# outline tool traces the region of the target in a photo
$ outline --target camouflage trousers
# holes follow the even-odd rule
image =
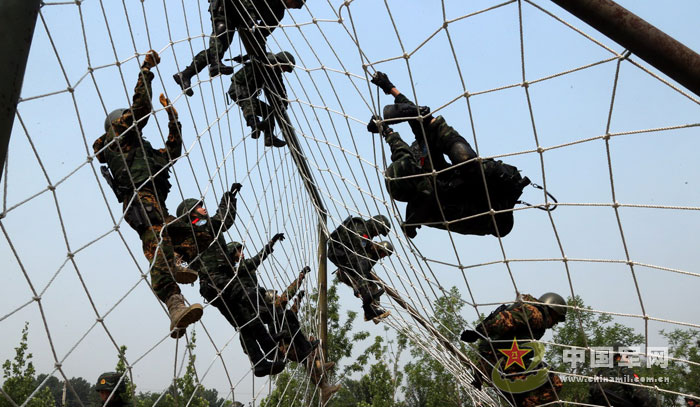
[[[549,372],[549,381],[536,389],[523,393],[509,393],[501,390],[509,402],[513,403],[515,407],[534,407],[559,400],[558,395],[564,386],[558,375]],[[489,360],[496,364],[496,358],[493,358],[493,353],[484,351],[480,346],[482,358],[480,361],[481,370],[487,378],[490,377],[493,366]],[[524,379],[526,376],[514,375],[510,379]],[[514,372],[507,370],[508,374]],[[552,404],[553,407],[559,404]]]
[[[164,302],[172,295],[180,293],[180,289],[173,277],[175,262],[173,247],[169,236],[164,228],[164,222],[172,218],[167,212],[167,208],[160,206],[166,198],[160,194],[156,194],[151,189],[144,189],[135,192],[136,196],[129,206],[129,200],[124,201],[124,217],[126,222],[139,233],[144,254],[150,264],[151,286],[160,300]]]
[[[385,173],[386,177],[385,183],[390,196],[397,201],[407,202],[416,197],[417,194],[430,194],[432,191],[432,186],[428,174],[424,177],[409,177],[416,175],[425,173],[419,165],[408,144],[403,141],[398,133],[392,132],[385,137],[386,142],[388,143],[391,151],[391,163],[387,168]]]
[[[328,255],[328,259],[335,264],[338,268],[337,276],[339,281],[352,288],[355,296],[362,299],[365,304],[365,299],[371,297],[371,293],[375,292],[379,289],[379,285],[372,279],[371,272],[374,262],[368,259],[353,254],[338,256],[336,251],[330,249]]]

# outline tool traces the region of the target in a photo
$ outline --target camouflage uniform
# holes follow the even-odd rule
[[[237,276],[229,275],[228,280],[234,279],[231,289],[230,298],[237,300],[239,307],[234,313],[234,319],[238,320],[239,324],[249,324],[253,321],[261,321],[267,325],[269,332],[280,333],[282,341],[292,345],[292,350],[297,354],[308,354],[311,344],[302,331],[300,323],[295,313],[285,307],[277,306],[275,299],[267,295],[267,290],[258,284],[257,269],[272,251],[272,247],[269,243],[256,255],[247,259],[243,259],[235,269]],[[268,352],[269,343],[262,343],[256,334],[255,336],[262,348]]]
[[[528,304],[519,301],[513,304],[501,306],[493,312],[481,323],[474,330],[489,338],[492,341],[480,340],[478,344],[478,349],[481,356],[480,361],[482,371],[488,378],[501,355],[498,349],[510,347],[514,337],[521,343],[538,340],[544,335],[545,331],[553,326],[557,321],[546,305]],[[507,393],[508,399],[517,406],[526,407],[532,407],[558,400],[557,394],[561,391],[563,384],[557,375],[550,373],[548,382],[536,389],[525,393]],[[513,364],[503,372],[507,373],[516,373],[523,370],[517,364]],[[522,296],[522,300],[536,303],[541,302],[532,296],[526,294]],[[523,358],[527,366],[532,357],[532,351]],[[509,379],[521,379],[526,376],[513,375]]]
[[[390,131],[383,137],[391,149],[391,164],[387,167],[385,183],[391,197],[398,201],[409,202],[418,196],[423,195],[428,196],[432,194],[432,187],[429,176],[421,177],[410,177],[420,174],[427,174],[427,172],[421,167],[412,150],[407,143],[403,141],[397,132]]]
[[[628,367],[620,365],[616,360],[613,367],[607,367],[599,368],[594,375],[604,378],[615,380],[611,382],[594,382],[589,384],[589,403],[605,406],[609,404],[618,407],[655,407],[659,404],[648,389],[628,384],[633,383],[639,384],[639,379],[632,369]]]
[[[477,156],[469,144],[455,129],[448,125],[442,116],[437,116],[433,122],[433,116],[427,116],[422,123],[418,120],[414,119],[408,121],[417,141],[411,146],[417,156],[419,164],[423,169],[429,172],[434,168],[437,172],[453,165],[445,159],[444,155],[448,153],[454,144],[459,143],[464,143],[467,147],[472,158]],[[395,104],[405,104],[416,105],[403,94],[400,94],[395,97]]]
[[[228,93],[233,101],[238,104],[248,125],[252,125],[257,117],[268,118],[269,132],[274,130],[274,121],[270,115],[277,109],[286,109],[288,104],[286,90],[282,77],[282,71],[274,67],[264,65],[266,61],[253,60],[245,63],[234,75]],[[263,89],[267,98],[273,105],[272,107],[259,99],[259,95]],[[274,61],[274,54],[268,54],[269,60]]]
[[[195,56],[191,65],[197,73],[209,64],[219,63],[228,49],[236,30],[242,28],[251,28],[257,25],[262,27],[254,30],[254,44],[264,50],[266,39],[279,24],[283,17],[286,9],[282,0],[223,0],[210,0],[210,11],[213,30],[211,35],[208,49],[200,52]]]
[[[165,200],[170,189],[169,170],[173,160],[179,157],[182,149],[181,124],[174,118],[168,123],[169,133],[165,148],[154,149],[148,141],[143,138],[141,131],[148,121],[152,110],[151,97],[151,85],[154,75],[148,68],[142,68],[134,92],[132,104],[122,115],[111,123],[111,129],[94,142],[93,149],[99,162],[106,164],[113,177],[112,186],[119,200],[123,205],[125,221],[138,232],[142,242],[144,254],[151,264],[151,284],[159,299],[164,302],[173,294],[179,294],[180,290],[173,278],[170,269],[175,264],[173,251],[169,236],[163,229],[163,223],[170,216],[165,205]]]
[[[371,277],[371,270],[378,260],[375,248],[375,244],[372,240],[373,233],[367,221],[359,217],[348,217],[336,230],[331,233],[328,244],[328,259],[338,267],[338,280],[351,287],[356,295],[363,299],[363,303],[367,303],[371,293],[379,290],[379,286]]]

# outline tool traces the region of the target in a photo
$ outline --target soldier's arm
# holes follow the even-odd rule
[[[154,75],[150,70],[160,62],[160,58],[156,52],[151,49],[146,55],[142,64],[134,91],[130,108],[125,111],[121,118],[122,125],[131,126],[135,121],[140,130],[146,125],[149,116],[152,110],[151,95],[152,97],[152,87],[151,85]]]
[[[107,135],[106,133],[94,141],[93,146],[93,150],[96,155],[97,158],[100,163],[106,163],[104,156],[100,151],[104,146]]]
[[[211,219],[212,227],[217,230],[222,227],[224,230],[228,230],[232,226],[235,221],[237,210],[237,198],[236,196],[242,186],[240,183],[233,183],[229,191],[224,192],[216,213]]]
[[[162,106],[164,106],[169,118],[168,127],[169,131],[168,138],[165,144],[165,149],[159,149],[160,152],[168,155],[169,160],[174,160],[181,156],[183,144],[181,132],[182,126],[178,119],[178,114],[176,110],[169,100],[162,92],[159,99]]]

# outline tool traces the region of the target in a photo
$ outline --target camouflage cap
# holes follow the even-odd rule
[[[227,252],[230,254],[238,250],[242,250],[243,246],[240,242],[233,241],[233,242],[228,243],[226,246]]]
[[[104,124],[105,132],[109,132],[111,127],[111,123],[115,120],[122,116],[123,114],[127,109],[119,108],[121,109],[116,109],[109,113],[106,118]]]
[[[122,375],[116,372],[107,372],[100,375],[95,386],[95,391],[103,391],[101,390],[112,391],[119,384],[119,392],[123,391],[125,387],[125,381],[123,380],[119,383]]]
[[[192,211],[197,206],[202,204],[202,200],[193,198],[188,198],[181,202],[178,206],[176,210],[176,216],[179,217],[183,216],[184,214]]]

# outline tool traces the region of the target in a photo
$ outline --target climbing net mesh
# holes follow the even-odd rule
[[[500,405],[495,395],[473,388],[471,368],[415,317],[434,322],[435,301],[455,285],[462,296],[462,315],[468,322],[523,293],[557,292],[565,296],[580,295],[596,315],[606,314],[644,334],[646,347],[665,345],[657,331],[700,326],[690,300],[700,279],[694,263],[699,225],[696,152],[699,100],[635,57],[547,1],[452,1],[432,2],[311,0],[300,10],[290,10],[266,44],[270,52],[289,51],[297,57],[294,72],[285,75],[290,121],[328,215],[325,232],[331,231],[348,216],[389,215],[394,255],[379,262],[373,270],[406,301],[412,312],[386,295],[381,304],[393,312],[383,323],[404,334],[445,366],[475,405]],[[246,256],[255,254],[276,232],[287,237],[259,270],[262,287],[285,288],[305,265],[318,270],[319,214],[288,148],[267,148],[252,138],[238,107],[226,98],[229,76],[210,77],[205,70],[193,79],[194,97],[185,97],[171,78],[208,44],[211,27],[206,1],[44,1],[39,15],[2,181],[1,244],[3,258],[2,357],[8,359],[24,320],[35,326],[29,343],[37,368],[63,379],[111,371],[120,345],[126,345],[130,374],[140,390],[160,391],[184,373],[187,351],[182,340],[169,339],[167,314],[148,286],[149,272],[136,233],[124,223],[122,209],[100,175],[91,144],[101,133],[107,112],[128,105],[145,52],[153,48],[162,56],[153,81],[154,112],[143,134],[157,149],[167,138],[167,116],[155,99],[161,91],[174,103],[183,125],[184,154],[171,168],[173,188],[166,202],[172,213],[182,199],[201,196],[211,210],[234,181],[242,183],[236,222],[224,237],[244,243]],[[505,160],[559,198],[559,209],[549,213],[533,207],[550,202],[541,191],[527,189],[524,198],[534,206],[516,206],[514,231],[505,238],[465,236],[423,226],[414,240],[401,233],[404,205],[388,198],[383,173],[390,155],[382,140],[364,129],[369,118],[391,100],[368,81],[374,71],[385,71],[400,90],[417,103],[429,106],[468,140],[481,156]],[[206,305],[203,319],[194,326],[198,334],[196,377],[203,386],[218,388],[227,399],[256,403],[270,391],[271,381],[254,377],[234,331],[216,309]],[[320,317],[307,299],[302,312],[311,312],[306,332],[318,338]],[[348,288],[339,287],[343,309],[360,308]],[[202,302],[195,286],[182,286],[189,302]],[[312,385],[283,390],[302,401]],[[245,53],[236,35],[226,58]],[[310,293],[319,282],[313,271],[303,285]],[[393,126],[407,137],[411,131],[405,124]]]

